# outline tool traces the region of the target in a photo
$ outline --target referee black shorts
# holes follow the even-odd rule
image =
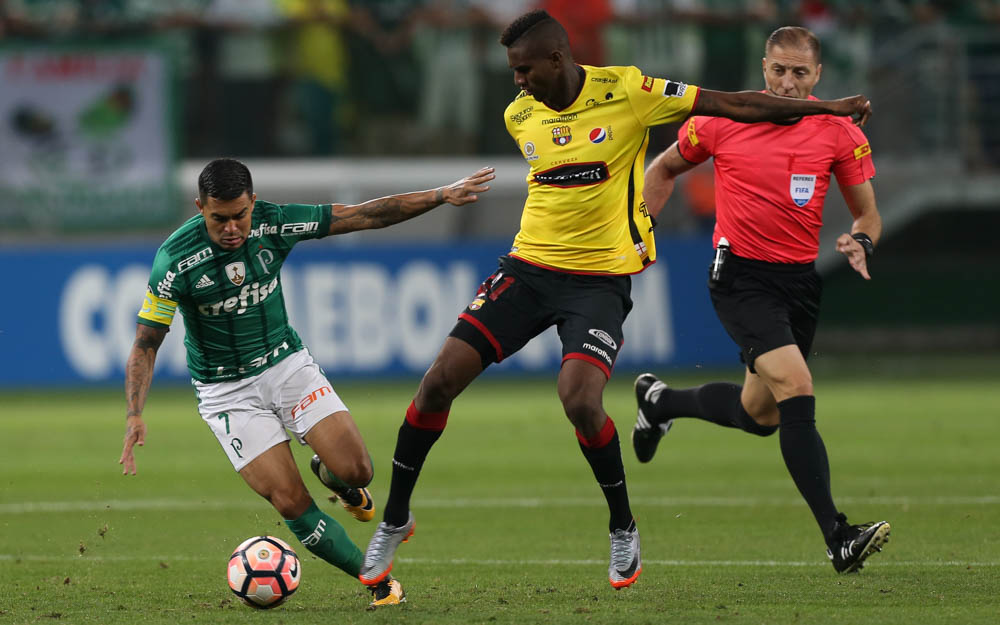
[[[633,304],[630,297],[631,279],[629,275],[588,275],[567,273],[536,266],[509,256],[499,258],[499,269],[482,283],[474,299],[462,313],[450,334],[474,347],[480,354],[484,368],[515,353],[529,341],[552,325],[556,325],[562,345],[562,361],[580,359],[595,365],[609,378],[623,342],[622,325]]]
[[[823,282],[812,263],[802,264],[772,263],[738,257],[731,254],[727,260],[722,280],[716,284],[710,283],[710,294],[719,319],[727,332],[741,349],[741,359],[752,373],[756,373],[754,362],[759,355],[783,346],[793,344],[797,345],[804,358],[808,358],[817,327]]]

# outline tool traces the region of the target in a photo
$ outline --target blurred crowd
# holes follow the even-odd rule
[[[578,62],[589,64],[633,64],[650,73],[720,90],[759,89],[763,42],[773,27],[800,24],[815,31],[824,43],[824,73],[818,96],[837,97],[867,90],[876,45],[910,28],[1000,25],[1000,0],[582,0],[0,0],[0,45],[24,42],[83,42],[155,41],[172,52],[178,83],[181,156],[196,158],[225,154],[256,156],[513,153],[499,117],[516,92],[498,34],[517,15],[536,7],[545,8],[567,26]],[[654,149],[670,139],[669,131],[654,139]]]

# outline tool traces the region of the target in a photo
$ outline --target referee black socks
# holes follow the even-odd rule
[[[742,385],[724,382],[712,382],[693,388],[678,390],[668,388],[661,392],[655,405],[656,411],[654,418],[660,421],[676,418],[697,418],[726,427],[737,428],[758,436],[769,436],[777,430],[777,426],[766,426],[758,424],[743,408],[741,400]]]
[[[837,511],[831,495],[829,462],[823,441],[815,425],[815,397],[803,395],[789,398],[777,403],[781,421],[779,438],[781,451],[785,464],[797,487],[813,513],[829,545],[836,521]]]

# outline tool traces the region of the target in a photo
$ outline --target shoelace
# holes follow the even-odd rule
[[[632,564],[632,552],[631,548],[634,537],[632,533],[617,528],[614,532],[611,544],[612,550],[611,559],[614,566],[617,570],[625,570]]]

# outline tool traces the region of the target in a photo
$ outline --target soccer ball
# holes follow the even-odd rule
[[[283,540],[270,536],[256,536],[246,540],[237,547],[230,557],[227,572],[228,582],[232,591],[248,605],[255,608],[267,609],[278,606],[294,593],[300,582],[301,566],[296,554]]]

